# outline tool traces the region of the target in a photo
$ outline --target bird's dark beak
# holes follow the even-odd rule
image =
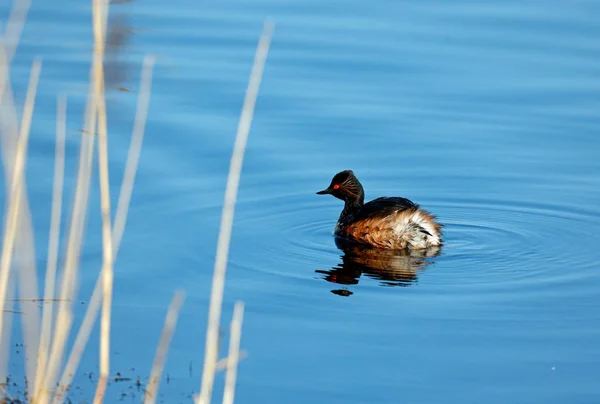
[[[329,188],[318,192],[315,193],[321,195],[327,194],[331,194],[331,190]]]

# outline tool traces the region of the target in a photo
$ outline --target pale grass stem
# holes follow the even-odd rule
[[[13,8],[11,9],[11,13],[8,19],[2,41],[5,45],[6,59],[6,65],[9,65],[16,51],[30,6],[30,0],[15,0],[13,3]]]
[[[66,111],[67,105],[65,96],[59,96],[57,103],[56,135],[55,160],[52,201],[47,264],[45,277],[44,296],[44,301],[47,301],[43,308],[41,333],[38,351],[34,392],[34,397],[37,397],[41,384],[44,372],[46,368],[50,343],[50,336],[52,325],[54,309],[54,296],[57,264],[58,258],[60,224],[61,220],[63,186],[64,176],[66,131]]]
[[[86,130],[81,144],[78,176],[60,293],[60,297],[54,300],[64,169],[65,128],[66,102],[63,98],[58,107],[55,173],[44,300],[61,302],[54,322],[54,304],[44,305],[41,330],[25,328],[35,335],[39,356],[31,365],[35,373],[28,371],[28,380],[34,380],[34,395],[30,397],[37,404],[48,402],[57,377],[72,323],[72,304],[75,293],[79,258],[83,235],[94,148],[94,133],[98,125],[98,158],[102,221],[103,266],[79,332],[60,380],[60,388],[67,391],[102,303],[102,317],[100,327],[100,378],[94,399],[95,404],[103,401],[109,370],[110,337],[113,267],[124,230],[142,143],[149,102],[153,57],[145,58],[135,123],[113,228],[111,227],[107,132],[103,63],[104,41],[109,4],[103,0],[93,0],[93,21],[95,48],[86,116]],[[223,366],[227,367],[224,403],[233,403],[238,361],[241,356],[239,349],[244,304],[237,302],[234,308],[228,357],[218,362],[218,337],[226,269],[235,205],[244,155],[256,100],[274,26],[267,21],[257,49],[237,131],[227,182],[213,278],[201,389],[198,402],[209,403],[212,392],[215,371]],[[8,283],[15,241],[23,214],[29,215],[23,175],[35,91],[39,77],[39,60],[34,65],[16,148],[8,208],[0,270],[0,308],[5,308]],[[170,305],[151,374],[149,387],[145,401],[154,403],[168,348],[184,296],[178,291]],[[0,46],[0,98],[9,91],[8,71],[23,25],[16,24],[6,29],[6,36],[15,37],[11,49]],[[29,7],[29,0],[22,0],[20,9],[13,9],[12,20],[24,19]],[[24,272],[19,271],[22,297],[29,297],[36,301],[37,291],[29,296],[26,292]],[[61,403],[65,397],[60,391],[53,396],[53,403]],[[3,320],[0,315],[0,337],[2,341]],[[32,238],[23,240],[33,246]]]
[[[168,350],[177,321],[180,310],[184,300],[185,294],[183,291],[177,291],[174,296],[170,305],[168,311],[157,349],[144,399],[144,404],[155,404],[161,377]]]
[[[21,302],[22,324],[26,358],[35,358],[39,334],[39,311],[36,305],[24,303],[30,299],[37,300],[37,274],[35,266],[35,256],[31,218],[26,191],[26,181],[23,175],[19,189],[19,202],[16,234],[12,253],[19,269],[18,271],[9,271],[9,282],[16,282],[20,290],[20,297],[26,299],[17,299]],[[19,148],[19,132],[23,130],[23,125],[18,123],[18,115],[14,101],[10,84],[10,64],[16,51],[29,8],[29,1],[13,1],[13,6],[3,34],[0,39],[0,101],[3,105],[0,109],[0,138],[6,184],[11,185]],[[12,321],[12,313],[1,311],[1,324],[0,339],[0,378],[6,376],[9,352],[10,333]],[[35,360],[26,360],[26,374],[30,379],[35,371]],[[10,205],[10,195],[7,206],[6,218]],[[2,306],[7,309],[7,302],[3,301]],[[12,302],[8,302],[8,308],[12,310]],[[12,287],[5,296],[13,293]],[[6,192],[11,195],[10,187]]]
[[[0,100],[4,101],[4,95],[5,89],[9,84],[9,64],[7,60],[5,49],[4,45],[0,41]],[[4,134],[3,137],[4,139]]]
[[[90,70],[88,96],[84,119],[84,129],[80,147],[78,172],[66,253],[66,257],[63,271],[60,297],[61,301],[70,302],[75,293],[75,288],[80,252],[84,234],[83,229],[86,219],[95,137],[92,132],[95,132],[97,112],[94,93],[94,66]],[[39,397],[40,403],[45,403],[49,398],[48,391],[56,382],[60,365],[63,357],[64,343],[61,339],[68,336],[72,321],[71,322],[72,303],[63,303],[59,305],[52,341],[52,348],[47,367],[44,372],[42,388],[43,397]],[[82,341],[79,333],[66,365],[75,363],[74,352],[80,357],[87,340]],[[90,323],[87,313],[81,325]],[[104,31],[105,31],[107,14],[104,18]],[[91,322],[95,322],[95,316]]]
[[[79,363],[93,326],[96,320],[101,302],[101,294],[102,290],[100,286],[102,283],[102,274],[100,274],[95,288],[91,298],[75,341],[71,350],[66,364],[57,386],[65,391],[69,389],[71,382]],[[52,404],[61,404],[66,396],[62,392],[58,392],[53,396]]]
[[[210,404],[218,355],[218,339],[226,269],[236,200],[239,184],[244,154],[263,71],[269,48],[274,24],[266,21],[257,49],[242,109],[228,175],[219,233],[212,284],[205,348],[205,354],[200,393],[197,399],[197,404]]]
[[[149,55],[144,58],[142,70],[140,89],[136,111],[134,126],[129,148],[128,155],[116,210],[113,231],[113,242],[115,259],[123,235],[137,169],[145,131],[145,127],[149,106],[151,91],[152,78],[153,68],[156,60],[153,55]]]
[[[115,217],[115,224],[113,230],[113,236],[114,258],[116,258],[125,225],[130,200],[133,188],[144,131],[144,123],[146,119],[150,96],[152,75],[152,70],[155,58],[150,56],[145,58],[140,87],[134,130],[129,151],[129,155],[126,165],[124,178],[119,197],[119,201]],[[76,370],[94,324],[101,304],[103,280],[101,273],[96,284],[88,305],[86,312],[70,354],[59,382],[59,386],[69,386]],[[56,394],[52,404],[60,404],[65,397],[61,394]]]
[[[83,236],[83,228],[87,211],[87,205],[91,173],[92,154],[94,146],[94,140],[93,136],[84,135],[81,142],[79,157],[79,164],[75,194],[71,217],[71,221],[66,251],[66,257],[63,272],[58,308],[54,325],[54,334],[51,341],[51,349],[46,368],[43,374],[38,400],[40,404],[47,402],[49,391],[55,384],[64,353],[65,340],[69,334],[72,323],[72,299],[75,294],[75,285],[77,277],[78,264]]]
[[[244,302],[235,302],[233,316],[230,328],[230,336],[228,357],[228,361],[225,379],[225,386],[222,404],[233,404],[234,400],[237,371],[237,367],[239,362],[241,333],[244,311]]]
[[[23,177],[29,133],[34,104],[41,65],[40,61],[36,59],[32,66],[29,85],[26,98],[14,167],[13,175],[11,183],[10,200],[5,227],[2,255],[0,266],[0,314],[4,309],[7,292],[7,287],[12,260],[15,238],[19,221],[20,210],[22,193],[25,191],[22,188]],[[0,341],[2,337],[2,333],[6,331],[3,326],[3,321],[4,315],[0,315]]]
[[[101,274],[96,283],[81,325],[72,349],[59,382],[59,386],[69,386],[76,370],[96,319],[101,302],[103,279]],[[117,228],[124,228],[128,210],[125,203],[129,203],[134,183],[134,177],[137,167],[139,153],[142,143],[142,132],[143,124],[135,124],[133,136],[136,140],[132,139],[129,151],[130,155],[135,157],[132,161],[128,160],[125,168],[127,180],[125,179],[120,191],[119,202],[115,216],[115,224],[113,228],[113,246],[115,260],[122,239],[115,234]],[[152,76],[151,71],[154,61],[154,57],[146,57],[145,62],[145,68],[141,80],[136,117],[136,123],[145,120],[148,111]],[[64,397],[58,394],[53,400],[53,404],[60,404]],[[123,197],[123,193],[130,196]]]
[[[30,6],[30,0],[14,0],[11,11],[0,39],[0,102],[3,106],[0,118],[2,128],[0,136],[5,167],[6,183],[10,183],[9,177],[12,170],[11,162],[17,154],[16,150],[18,145],[18,118],[10,87],[10,64],[15,54]],[[27,260],[21,264],[27,273],[27,276],[36,275],[35,264],[30,253],[33,249],[31,222],[29,207],[26,195],[21,197],[20,217],[19,221],[21,230],[17,237],[14,254],[25,256]],[[10,333],[0,333],[0,343],[5,346],[0,347],[0,377],[6,374],[8,361],[3,359],[8,357],[8,349],[10,338]],[[30,332],[31,324],[37,322],[37,307],[29,307],[26,320],[23,324],[23,328]],[[27,294],[32,290],[37,291],[37,282],[30,278],[30,282],[25,287],[21,286],[22,295]],[[3,328],[10,330],[12,322],[12,315],[8,314],[2,323]],[[25,336],[26,341],[30,342],[37,334],[30,336]],[[31,373],[31,365],[27,364],[28,373]],[[12,310],[12,303],[9,303],[9,310]],[[4,312],[0,312],[0,316],[4,316]],[[29,353],[30,347],[25,349]]]
[[[73,296],[81,245],[83,238],[83,228],[86,216],[95,139],[94,133],[96,128],[97,114],[95,91],[95,63],[90,69],[88,96],[84,120],[84,127],[79,156],[79,165],[69,238],[66,253],[66,259],[61,296]],[[68,388],[73,377],[95,321],[100,303],[100,287],[102,276],[101,272],[96,287],[89,303],[77,336],[60,379],[59,385],[64,389]],[[59,333],[59,327],[62,329],[70,327],[71,321],[61,324],[61,319],[69,320],[71,315],[72,305],[61,304],[55,328],[55,336],[52,343],[64,347],[64,343],[56,338],[65,337],[69,334],[64,332]],[[62,360],[62,347],[59,354],[54,356],[56,362],[50,361],[44,380],[44,384],[48,389],[55,385],[58,375],[58,366]],[[55,404],[62,403],[64,395],[56,393],[51,401]],[[108,6],[103,14],[103,21],[102,32],[105,37]],[[94,59],[98,57],[95,53]]]
[[[104,42],[102,18],[104,14],[102,0],[93,0],[93,27],[95,42],[94,50],[96,55],[94,62],[94,72],[96,105],[98,109],[98,155],[100,194],[102,225],[103,263],[102,272],[103,282],[102,309],[100,325],[100,376],[94,400],[96,404],[103,402],[104,394],[106,388],[110,366],[110,337],[113,273],[113,255],[110,204],[110,187],[109,182],[107,125],[104,86],[104,73],[103,66]]]
[[[90,70],[90,82],[86,109],[84,119],[84,133],[82,137],[79,156],[79,163],[76,186],[67,246],[59,301],[65,301],[59,305],[52,341],[52,346],[47,368],[44,373],[39,402],[46,403],[49,398],[49,390],[55,385],[64,354],[65,340],[68,336],[72,322],[72,305],[71,298],[75,295],[75,290],[80,252],[84,234],[83,229],[86,219],[95,137],[91,133],[95,131],[97,112],[94,93],[94,65]],[[80,332],[69,356],[68,365],[78,361],[87,342],[87,337],[83,342],[80,336]],[[90,323],[90,330],[96,318],[90,319],[87,312],[81,327]],[[61,402],[62,396],[55,395],[53,402]],[[71,379],[73,375],[65,377],[66,368],[61,379]],[[86,310],[90,310],[91,301]],[[77,354],[77,358],[73,358]]]
[[[51,394],[51,389],[54,389],[54,383],[50,384],[51,380],[55,380],[66,343],[67,338],[72,322],[72,314],[70,310],[66,310],[57,317],[56,321],[54,339],[49,357],[48,358],[48,364],[46,371],[42,380],[41,385],[36,397],[36,403],[41,404],[47,403]]]
[[[216,364],[216,371],[219,371],[227,369],[230,366],[231,360],[229,357],[227,357],[220,359]],[[237,362],[241,361],[241,360],[246,358],[248,355],[246,351],[240,350]]]

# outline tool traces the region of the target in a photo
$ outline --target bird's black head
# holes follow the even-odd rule
[[[334,176],[328,188],[318,192],[319,195],[330,194],[337,198],[346,201],[344,202],[358,203],[362,205],[364,202],[364,191],[361,184],[354,174],[352,170],[346,170],[338,173]]]

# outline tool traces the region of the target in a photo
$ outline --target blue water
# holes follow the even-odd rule
[[[224,333],[236,299],[246,303],[241,347],[250,355],[240,363],[236,400],[242,403],[600,403],[600,251],[597,247],[600,224],[600,23],[599,1],[376,1],[201,2],[145,0],[111,6],[133,30],[120,61],[129,69],[122,85],[132,92],[108,92],[112,191],[115,205],[134,116],[141,60],[149,52],[157,56],[146,135],[126,231],[116,263],[112,339],[112,373],[143,380],[148,376],[166,310],[176,288],[188,293],[169,353],[160,392],[163,402],[186,402],[199,390],[211,279],[224,190],[235,133],[257,41],[265,18],[272,18],[276,26],[248,144],[238,198],[227,276],[223,321]],[[40,271],[45,267],[52,183],[55,101],[59,91],[69,95],[67,211],[73,190],[92,44],[89,2],[62,0],[58,2],[34,2],[12,70],[16,99],[23,100],[33,56],[42,56],[43,67],[32,129],[28,175]],[[445,245],[436,257],[370,257],[371,268],[337,248],[331,233],[342,206],[339,200],[316,194],[342,169],[353,169],[365,188],[368,200],[382,195],[407,197],[438,216],[444,225]],[[80,282],[81,318],[101,264],[101,239],[98,190],[93,186]],[[91,398],[95,384],[87,376],[97,372],[98,331],[96,327],[75,380],[72,399]],[[107,402],[118,402],[122,393],[141,398],[132,382],[110,384]],[[11,358],[11,371],[18,374],[22,360]],[[218,376],[215,403],[221,398],[222,375]],[[9,3],[4,0],[1,10],[5,22]]]

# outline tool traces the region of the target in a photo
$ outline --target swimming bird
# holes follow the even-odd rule
[[[334,229],[334,234],[339,237],[380,248],[391,249],[422,249],[442,245],[442,225],[436,222],[436,217],[423,209],[410,200],[402,197],[380,197],[364,204],[364,189],[352,170],[344,170],[334,176],[328,188],[318,192],[319,195],[329,194],[346,202]]]

